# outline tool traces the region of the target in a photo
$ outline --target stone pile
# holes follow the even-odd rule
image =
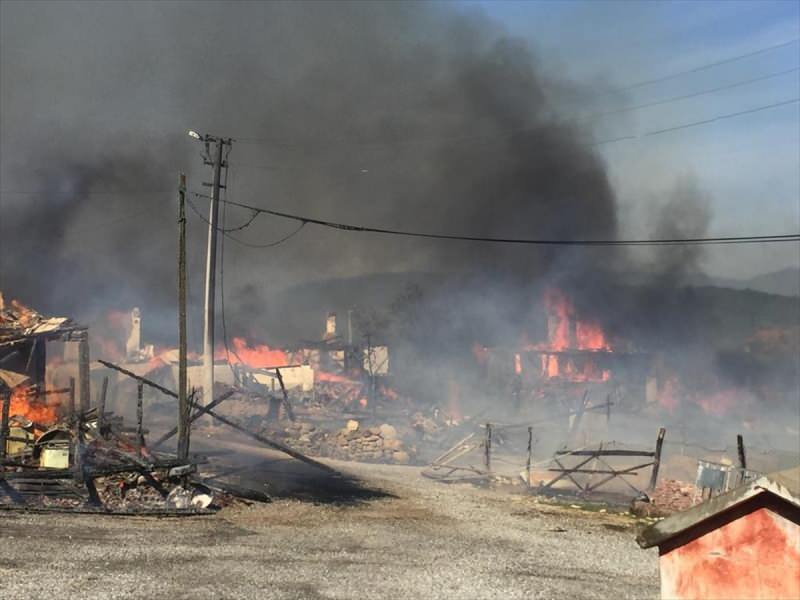
[[[692,506],[697,495],[697,489],[694,484],[671,479],[661,479],[658,483],[654,491],[650,494],[651,502],[663,510],[670,513],[684,511]]]
[[[283,442],[297,450],[308,454],[350,461],[407,464],[414,463],[416,455],[416,447],[408,445],[401,440],[395,427],[385,423],[379,426],[363,427],[358,421],[350,420],[342,429],[331,431],[326,431],[310,423],[291,423],[279,433]]]
[[[671,479],[662,479],[658,483],[654,491],[649,494],[650,502],[635,500],[632,505],[632,512],[638,516],[655,517],[664,517],[690,508],[699,498],[696,488],[693,484]]]

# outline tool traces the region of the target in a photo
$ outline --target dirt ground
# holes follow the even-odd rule
[[[539,503],[532,497],[462,485],[448,485],[427,480],[419,474],[420,468],[329,462],[354,478],[339,493],[277,499],[274,503],[228,508],[213,516],[156,518],[0,512],[0,598],[215,598],[301,599],[356,598],[473,599],[492,598],[658,598],[657,554],[639,549],[634,540],[635,522],[631,517]],[[338,484],[330,483],[322,489],[334,490]]]

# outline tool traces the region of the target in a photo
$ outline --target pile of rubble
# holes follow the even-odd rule
[[[331,431],[306,422],[296,422],[288,424],[279,431],[271,430],[274,435],[280,436],[283,442],[297,450],[313,455],[351,461],[404,464],[410,464],[416,461],[416,447],[401,440],[396,427],[385,423],[379,426],[363,427],[357,420],[349,420],[344,428]]]
[[[650,502],[646,502],[639,500],[633,501],[632,512],[640,516],[657,517],[664,517],[676,512],[680,512],[692,507],[698,496],[697,489],[694,484],[672,479],[661,479],[654,490],[649,494]]]
[[[697,495],[697,489],[694,484],[671,479],[661,479],[658,484],[650,496],[652,504],[667,512],[679,512],[690,508],[693,504]]]

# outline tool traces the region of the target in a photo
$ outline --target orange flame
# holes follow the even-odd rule
[[[266,345],[258,345],[250,346],[243,337],[233,337],[231,344],[232,348],[229,359],[231,363],[236,364],[242,363],[252,368],[271,368],[283,366],[289,364],[289,360],[285,351],[271,348]],[[217,358],[223,359],[227,358],[224,348],[217,348],[215,353]]]
[[[556,288],[548,288],[544,295],[544,303],[548,319],[548,343],[535,345],[533,349],[560,352],[572,349],[596,351],[612,351],[611,347],[600,324],[592,320],[581,320],[576,317],[574,306],[564,292]],[[576,359],[564,355],[541,354],[542,373],[546,378],[562,377],[575,382],[592,381],[607,381],[610,377],[610,372],[606,369],[600,369],[593,359],[582,359],[580,367],[576,365]]]
[[[57,420],[57,406],[48,404],[39,400],[36,396],[34,386],[18,386],[12,390],[10,398],[9,416],[21,416],[29,420],[46,425],[54,424]]]
[[[545,291],[544,300],[545,306],[548,316],[548,325],[549,345],[547,349],[561,351],[573,348],[584,350],[611,350],[610,344],[606,340],[602,327],[594,320],[581,320],[576,317],[574,307],[571,301],[560,289],[550,288]],[[572,335],[570,331],[573,321],[575,325],[575,339],[571,339]]]
[[[570,337],[569,332],[570,322],[572,318],[573,310],[571,302],[562,291],[555,288],[550,288],[545,291],[544,301],[548,317],[548,326],[549,348],[556,351],[563,351],[570,347]]]

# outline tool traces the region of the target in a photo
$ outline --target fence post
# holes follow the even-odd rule
[[[486,422],[486,431],[484,447],[485,449],[485,466],[488,476],[491,471],[491,456],[492,434],[492,426],[490,422]]]
[[[737,434],[737,446],[738,456],[740,471],[740,475],[739,482],[743,483],[745,479],[745,472],[747,468],[747,464],[744,444],[742,434]]]
[[[143,420],[143,382],[138,380],[137,385],[137,442],[140,453],[144,445]]]
[[[532,425],[527,428],[528,433],[527,450],[527,460],[526,464],[527,480],[527,484],[530,489],[531,485],[531,474],[532,452]]]
[[[659,428],[654,456],[650,482],[648,487],[648,491],[653,491],[656,487],[661,458],[662,448],[666,430],[664,427]]]

